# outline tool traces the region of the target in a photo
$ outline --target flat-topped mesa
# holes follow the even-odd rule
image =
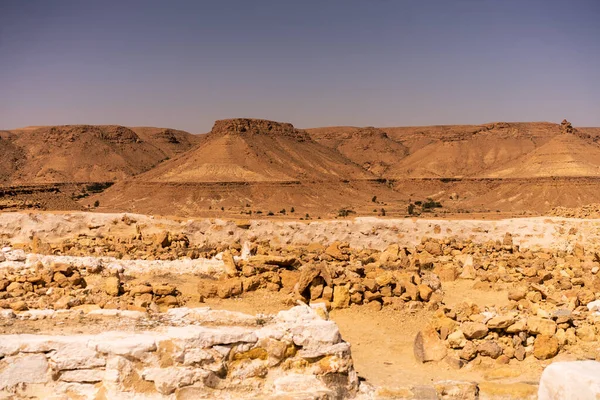
[[[234,119],[217,120],[211,130],[210,135],[217,135],[232,134],[248,136],[255,135],[285,136],[301,141],[312,140],[306,131],[297,129],[291,124],[261,119],[239,118]]]

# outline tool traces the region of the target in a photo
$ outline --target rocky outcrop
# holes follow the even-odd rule
[[[564,118],[560,125],[560,129],[561,133],[566,134],[572,134],[576,132],[571,123],[565,119]]]
[[[261,119],[237,118],[233,119],[217,120],[211,130],[210,135],[217,135],[230,134],[250,136],[255,135],[287,136],[300,141],[308,141],[312,140],[306,131],[296,129],[291,123],[284,123]]]

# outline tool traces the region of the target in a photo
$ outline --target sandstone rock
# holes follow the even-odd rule
[[[18,357],[5,358],[6,366],[0,373],[0,390],[11,388],[23,383],[27,384],[44,383],[50,379],[48,372],[49,366],[45,356],[42,354],[35,354]]]
[[[431,255],[436,256],[442,255],[442,249],[441,244],[436,241],[430,240],[424,244],[424,250],[431,254]]]
[[[120,333],[116,333],[109,332],[109,333],[95,337],[89,344],[91,348],[101,353],[118,355],[136,358],[140,358],[149,352],[152,352],[156,350],[156,343],[154,338],[148,335],[142,334],[134,334],[124,335]]]
[[[176,297],[171,295],[167,295],[169,296],[164,296],[160,298],[156,301],[156,304],[163,305],[170,307],[176,306],[180,305]],[[135,310],[138,311],[146,311],[144,310]]]
[[[198,292],[201,298],[207,298],[216,297],[218,294],[218,289],[217,284],[211,281],[204,281],[204,280],[199,282],[197,288],[198,288]]]
[[[9,302],[9,307],[14,311],[23,311],[28,310],[28,307],[25,301],[21,300],[17,300],[10,303]]]
[[[226,274],[230,277],[234,277],[238,275],[238,272],[236,264],[234,259],[230,251],[227,251],[223,252],[222,257],[224,264]]]
[[[298,294],[302,295],[310,286],[314,279],[321,275],[321,269],[319,266],[312,264],[307,264],[302,267],[300,277],[298,280],[296,289]]]
[[[243,292],[243,285],[241,280],[235,278],[231,278],[233,279],[228,280],[217,287],[217,295],[222,299],[224,299],[241,295]]]
[[[297,258],[293,256],[287,256],[265,255],[257,255],[249,258],[247,263],[254,264],[274,265],[282,267],[288,267],[297,266],[298,262]]]
[[[526,355],[526,351],[524,347],[523,346],[519,346],[515,348],[515,355],[514,353],[515,358],[519,361],[523,361],[525,359]]]
[[[577,338],[585,342],[591,342],[595,341],[596,338],[595,331],[594,327],[589,325],[585,325],[578,327],[575,331]]]
[[[463,262],[462,272],[459,276],[460,279],[464,279],[471,280],[475,279],[477,277],[477,273],[475,268],[474,265],[474,261],[472,256],[471,255],[467,255]]]
[[[493,359],[497,359],[502,353],[502,349],[496,342],[492,341],[484,341],[476,348],[479,354],[490,357]]]
[[[54,304],[54,309],[56,310],[67,309],[71,308],[72,305],[75,305],[75,298],[67,295],[68,296],[64,296],[57,300]]]
[[[310,299],[311,301],[316,300],[321,297],[324,289],[324,282],[321,277],[317,277],[313,282],[310,287],[309,289],[310,293]]]
[[[487,327],[490,329],[503,329],[507,328],[512,325],[515,321],[514,317],[507,315],[503,315],[505,316],[498,316],[494,317],[487,321]]]
[[[595,299],[595,293],[588,289],[583,289],[579,291],[577,295],[577,299],[579,300],[580,304],[585,305],[594,301]]]
[[[164,248],[170,247],[172,239],[171,236],[169,232],[163,232],[157,236],[156,241],[157,246]]]
[[[148,284],[139,284],[141,285],[136,285],[132,287],[129,289],[129,293],[134,296],[136,295],[151,294],[152,294],[152,288],[153,287]]]
[[[538,317],[531,317],[527,320],[528,332],[535,335],[539,334],[549,336],[553,336],[556,332],[557,327],[555,322],[549,319],[542,318]]]
[[[413,301],[417,301],[418,299],[419,293],[417,285],[407,282],[406,281],[403,285],[406,291],[402,294],[401,298],[402,298],[406,301],[412,300]]]
[[[448,343],[450,347],[455,349],[459,348],[463,348],[467,343],[467,338],[466,340],[465,336],[461,330],[457,330],[457,331],[450,333],[447,338]]]
[[[340,261],[345,261],[349,260],[349,256],[343,252],[340,248],[340,243],[338,242],[334,242],[336,243],[333,243],[325,249],[325,253],[330,256],[334,259]]]
[[[439,338],[438,334],[434,328],[430,326],[419,332],[415,338],[413,346],[413,351],[416,359],[422,363],[430,361],[441,361],[447,354],[447,350],[443,341]]]
[[[520,289],[514,289],[509,291],[508,295],[508,299],[511,300],[515,301],[519,301],[525,298],[527,294],[526,290],[522,288],[518,288]]]
[[[524,320],[520,320],[518,321],[506,328],[506,332],[512,334],[522,332],[527,330],[527,322]]]
[[[121,292],[121,283],[118,277],[111,276],[106,278],[104,284],[104,288],[106,293],[111,296],[118,296]]]
[[[65,370],[86,369],[106,366],[106,359],[92,349],[87,346],[87,341],[80,341],[74,340],[70,343],[65,344],[50,353],[49,358],[54,364],[57,370]]]
[[[175,286],[168,284],[163,284],[156,284],[152,285],[152,290],[156,295],[163,296],[173,295],[176,291],[176,290]]]
[[[473,322],[465,322],[460,325],[461,330],[467,339],[480,339],[486,336],[488,332],[488,328],[485,324],[481,323]]]
[[[17,282],[12,282],[6,287],[6,291],[10,293],[13,293],[19,291],[23,291],[23,286],[21,283]]]
[[[419,297],[424,301],[429,301],[433,292],[433,291],[429,286],[422,284],[417,286],[419,293]]]
[[[451,367],[455,369],[460,369],[465,365],[465,361],[459,358],[450,356],[449,355],[444,358],[445,362]]]
[[[596,399],[600,398],[600,363],[595,361],[577,361],[573,362],[556,362],[551,364],[545,368],[540,380],[538,395],[538,400],[565,400]]]
[[[559,348],[558,341],[555,337],[542,334],[536,337],[534,344],[534,356],[541,360],[545,360],[554,357],[558,352]]]
[[[336,285],[333,290],[333,295],[332,308],[345,308],[349,306],[350,299],[350,295],[348,287],[339,285]]]
[[[511,233],[510,232],[506,232],[502,242],[503,246],[507,246],[512,247],[513,245],[513,238]]]
[[[464,360],[469,361],[476,357],[477,353],[477,349],[473,342],[469,341],[468,341],[459,354],[460,358]]]
[[[62,372],[59,378],[60,381],[71,382],[77,382],[90,383],[101,382],[104,378],[105,371],[101,370],[93,369],[78,369],[76,370],[71,370]]]
[[[327,286],[323,288],[322,299],[326,301],[331,302],[333,299],[333,290],[331,287]]]
[[[156,390],[163,395],[170,395],[177,389],[184,386],[188,386],[208,376],[210,373],[199,368],[181,367],[169,367],[167,368],[148,368],[142,371],[141,375],[145,380],[152,381],[155,383]]]

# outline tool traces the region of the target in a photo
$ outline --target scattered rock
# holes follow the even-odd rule
[[[415,358],[422,363],[430,361],[441,361],[447,354],[447,350],[444,342],[439,338],[438,334],[434,328],[430,326],[419,332],[415,338],[413,348]]]

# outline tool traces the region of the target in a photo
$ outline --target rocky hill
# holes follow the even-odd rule
[[[196,216],[253,215],[284,215],[292,209],[300,216],[323,217],[358,215],[406,216],[410,204],[438,204],[433,213],[540,213],[557,206],[575,207],[595,202],[600,194],[600,128],[578,128],[569,122],[493,123],[478,125],[454,125],[419,127],[364,128],[343,126],[301,130],[288,123],[257,119],[238,118],[216,121],[209,134],[197,135],[166,128],[79,125],[50,127],[33,127],[11,131],[0,131],[0,182],[11,187],[28,184],[43,185],[60,182],[118,182],[102,193],[86,191],[70,196],[83,207],[97,207],[101,210]],[[69,197],[65,190],[44,186],[45,193],[61,190]]]
[[[333,180],[364,179],[375,178],[371,174],[333,150],[314,141],[306,131],[296,129],[291,124],[257,119],[230,119],[217,121],[210,133],[201,138],[195,149],[163,164],[139,177],[139,181],[168,182],[258,182],[308,180],[314,181]]]
[[[163,129],[157,132],[145,130],[139,135],[133,130],[126,127],[113,125],[100,126],[92,125],[66,125],[61,126],[33,127],[11,131],[2,135],[2,151],[6,155],[0,166],[0,175],[3,182],[13,184],[69,182],[114,181],[146,171],[173,155],[187,150],[195,144],[194,135],[179,131],[170,134],[174,139],[164,139]]]
[[[320,128],[309,130],[310,134],[320,143],[337,150],[344,156],[355,163],[361,166],[366,170],[378,176],[383,176],[389,168],[397,163],[409,153],[409,149],[402,143],[392,140],[384,130],[372,127],[358,128],[342,127],[340,128]]]

